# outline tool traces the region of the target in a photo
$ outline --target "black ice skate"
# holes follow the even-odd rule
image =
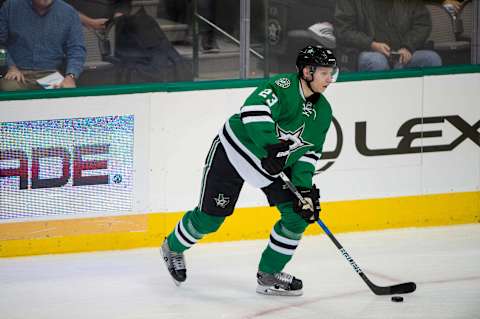
[[[166,238],[160,249],[160,252],[162,256],[166,266],[176,285],[178,286],[186,280],[186,268],[183,253],[178,253],[171,251],[168,245],[167,239]]]
[[[259,271],[257,273],[257,283],[258,283],[256,291],[258,293],[267,295],[286,296],[299,296],[303,294],[302,288],[303,286],[302,281],[289,274],[283,272],[275,273],[267,273]]]

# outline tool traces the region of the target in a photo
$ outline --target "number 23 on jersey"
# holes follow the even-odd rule
[[[270,107],[271,107],[277,103],[278,101],[278,99],[271,89],[265,89],[258,94],[258,95],[265,99],[266,104]]]

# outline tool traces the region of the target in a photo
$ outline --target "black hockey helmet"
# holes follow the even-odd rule
[[[333,82],[338,78],[338,72],[337,61],[333,53],[330,49],[317,46],[310,45],[300,50],[297,56],[296,62],[296,66],[300,76],[302,76],[302,71],[305,66],[309,66],[313,67],[312,72],[316,69],[314,68],[320,66],[325,67],[332,67],[334,70],[332,74]]]

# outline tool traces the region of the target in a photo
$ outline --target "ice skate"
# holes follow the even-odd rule
[[[302,288],[303,286],[302,281],[289,274],[283,272],[275,273],[267,273],[259,271],[257,273],[257,283],[258,283],[256,291],[258,293],[267,295],[286,296],[299,296],[303,294]]]
[[[186,280],[186,268],[183,253],[177,253],[170,250],[167,239],[165,240],[160,248],[160,252],[162,256],[166,266],[175,284],[178,286]]]

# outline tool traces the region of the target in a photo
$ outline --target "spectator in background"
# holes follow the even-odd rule
[[[159,17],[165,18],[180,23],[192,24],[191,18],[191,13],[193,5],[191,0],[164,0],[165,11],[164,15],[159,9]],[[215,35],[214,29],[205,22],[199,19],[199,28],[201,49],[206,53],[219,53],[219,47]],[[197,13],[215,24],[216,0],[197,0]]]
[[[66,88],[76,87],[76,80],[82,71],[86,53],[79,15],[72,7],[61,0],[7,0],[0,9],[0,44],[7,48],[7,64],[8,70],[5,76],[0,82],[0,90],[13,90],[36,89],[41,87],[37,85],[36,80],[54,72],[64,70],[64,80],[53,87]]]
[[[343,47],[355,49],[358,53],[358,71],[386,70],[394,68],[441,66],[441,58],[436,52],[423,49],[432,27],[429,13],[421,0],[394,0],[390,1],[380,0],[337,0],[335,15],[335,27],[337,44]]]
[[[64,0],[76,9],[79,13],[82,24],[87,28],[93,30],[105,30],[107,21],[112,18],[121,16],[130,12],[131,8],[131,0]]]
[[[447,8],[450,7],[452,8],[454,14],[456,14],[460,11],[462,4],[463,0],[445,0],[441,1],[436,1],[442,4],[443,6]]]

